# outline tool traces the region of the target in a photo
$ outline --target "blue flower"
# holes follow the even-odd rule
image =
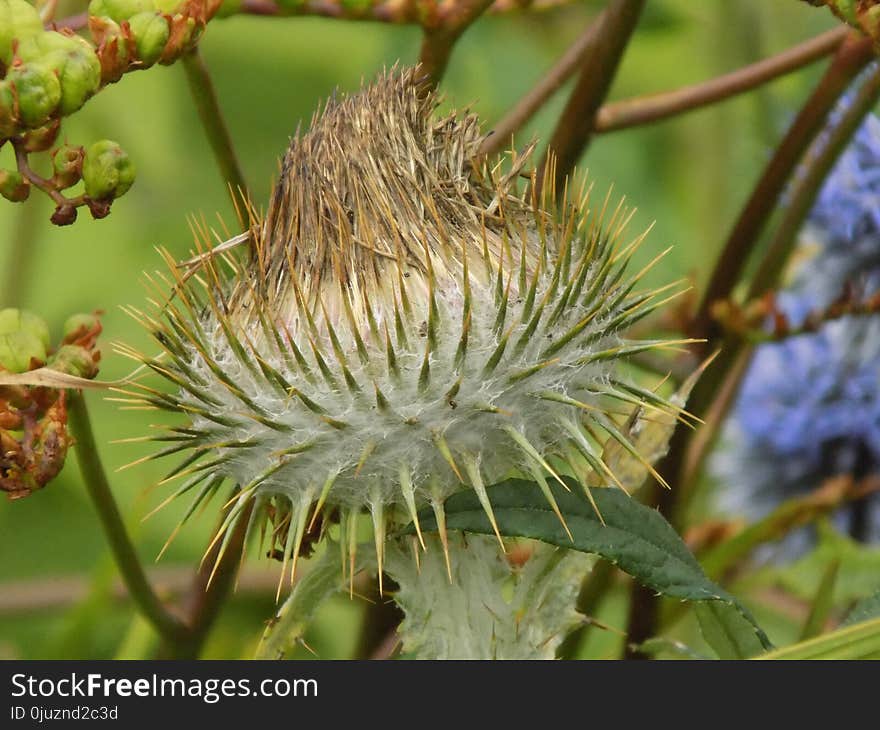
[[[786,499],[812,491],[834,476],[848,475],[858,478],[880,473],[880,316],[850,317],[824,324],[818,332],[758,346],[723,434],[723,444],[712,460],[712,471],[722,482],[721,504],[728,509],[758,519]],[[824,183],[799,239],[789,283],[778,295],[777,306],[797,325],[809,312],[826,308],[853,287],[864,295],[880,289],[880,119],[869,115]],[[835,518],[841,526],[867,539],[880,540],[880,498],[872,498],[865,504],[843,508]],[[794,540],[800,548],[806,542],[802,534]]]

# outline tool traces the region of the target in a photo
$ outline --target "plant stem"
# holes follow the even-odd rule
[[[777,208],[779,199],[798,164],[812,141],[826,125],[828,115],[854,78],[873,58],[871,42],[857,33],[852,33],[839,48],[825,74],[812,95],[797,117],[767,166],[729,236],[715,267],[692,325],[691,331],[695,337],[717,338],[719,331],[711,316],[711,309],[715,301],[728,298],[739,280],[750,254],[773,211]]]
[[[694,337],[707,339],[701,350],[703,355],[721,347],[721,354],[696,385],[688,403],[689,412],[701,417],[707,413],[721,385],[741,357],[743,344],[738,338],[724,337],[721,329],[711,316],[714,302],[729,298],[762,231],[808,147],[826,125],[830,112],[855,77],[873,58],[871,41],[853,33],[842,44],[817,87],[797,117],[766,168],[734,227],[718,260],[689,333]],[[686,429],[678,427],[673,434],[667,455],[656,468],[675,489],[665,490],[652,483],[653,494],[647,496],[673,524],[679,523],[687,504],[682,498],[683,493],[692,494],[694,490],[680,483],[692,437]],[[653,593],[634,584],[631,596],[627,646],[638,646],[656,633],[659,622],[659,600]],[[642,658],[628,649],[627,657]],[[712,438],[704,438],[705,445],[711,443]]]
[[[599,30],[604,20],[605,10],[589,24],[589,25],[559,59],[555,64],[540,80],[492,129],[492,134],[485,139],[480,151],[485,154],[492,154],[498,152],[509,142],[512,135],[530,120],[541,107],[584,62],[585,58],[597,40]]]
[[[128,534],[108,482],[98,452],[89,415],[83,394],[78,391],[68,391],[68,412],[73,434],[76,439],[77,460],[88,493],[98,513],[100,522],[116,562],[130,595],[140,611],[163,638],[170,642],[183,641],[187,635],[187,627],[169,612],[152,589]]]
[[[776,55],[711,80],[672,91],[606,104],[599,109],[596,115],[594,133],[606,133],[649,123],[694,110],[753,89],[815,62],[836,50],[848,35],[848,31],[844,26],[827,32]]]
[[[191,94],[204,130],[210,144],[224,181],[231,188],[235,206],[247,221],[247,184],[235,152],[231,136],[220,107],[215,88],[208,69],[197,47],[183,56],[182,60]]]
[[[628,44],[645,4],[645,0],[612,0],[605,10],[602,20],[596,32],[596,41],[585,55],[580,76],[552,136],[538,170],[542,175],[551,156],[556,158],[554,189],[562,190],[566,179],[589,144],[592,137],[595,115],[608,93]],[[539,187],[543,185],[543,180],[539,179]]]
[[[443,15],[438,23],[423,25],[424,32],[419,61],[420,69],[425,75],[424,85],[428,89],[436,88],[445,72],[455,43],[468,27],[491,5],[493,0],[460,0],[452,8]]]
[[[805,165],[805,172],[795,183],[782,219],[755,276],[752,280],[749,292],[749,298],[758,297],[772,289],[779,277],[795,243],[797,235],[815,201],[823,182],[867,115],[875,105],[880,97],[880,68],[871,74],[860,87],[856,95],[826,139],[819,140]]]

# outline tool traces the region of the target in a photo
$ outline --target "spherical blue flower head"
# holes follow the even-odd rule
[[[725,487],[720,500],[727,509],[759,519],[786,499],[815,490],[831,477],[848,474],[860,477],[880,472],[880,318],[851,317],[824,325],[819,332],[759,346],[745,378],[735,408],[724,432],[725,445],[713,460],[713,471]],[[869,539],[880,539],[880,500],[872,500]],[[846,529],[852,514],[845,508],[837,517]]]

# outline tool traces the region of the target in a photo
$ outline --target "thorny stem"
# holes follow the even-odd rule
[[[207,136],[224,181],[229,185],[234,195],[236,205],[246,220],[247,200],[247,187],[244,176],[235,152],[231,136],[223,115],[209,71],[197,47],[190,52],[184,55],[182,60],[191,94],[204,130]]]
[[[598,110],[593,131],[598,134],[610,132],[650,123],[683,113],[692,111],[753,89],[822,59],[839,47],[849,33],[848,28],[840,27],[827,32],[771,57],[702,83],[667,92],[606,104]]]
[[[424,32],[419,61],[421,70],[425,75],[424,86],[428,89],[436,88],[446,69],[455,43],[468,27],[492,4],[492,0],[461,0],[435,24],[427,24],[423,26]]]
[[[873,57],[871,41],[853,33],[839,48],[826,72],[774,154],[741,214],[717,262],[699,310],[691,327],[691,336],[705,338],[704,353],[721,347],[721,354],[696,385],[688,404],[688,410],[698,416],[706,414],[720,385],[740,358],[742,343],[735,338],[724,338],[719,326],[712,318],[712,307],[716,301],[728,299],[739,280],[747,259],[808,147],[826,125],[828,116],[851,82]],[[638,646],[656,633],[659,621],[659,599],[651,592],[634,584],[629,612],[628,646]],[[685,429],[675,428],[667,454],[657,467],[671,485],[683,486],[680,479],[693,436]],[[653,484],[653,495],[649,498],[674,525],[680,520],[686,508],[682,489],[664,490]],[[628,658],[641,658],[639,654],[627,649]]]
[[[68,412],[73,433],[76,439],[79,468],[88,493],[98,513],[100,522],[120,572],[132,598],[144,616],[165,640],[172,643],[184,640],[187,635],[187,627],[169,612],[152,589],[147,579],[140,561],[128,534],[108,482],[97,448],[87,407],[82,393],[78,391],[68,391]]]
[[[645,0],[612,0],[604,12],[603,19],[597,31],[597,41],[585,55],[580,76],[552,136],[538,170],[546,170],[546,161],[552,156],[556,158],[555,177],[555,189],[562,190],[566,179],[573,169],[577,161],[588,146],[593,133],[594,117],[609,91],[626,48],[644,7]],[[544,182],[539,179],[539,187]]]
[[[480,150],[483,154],[493,154],[501,150],[510,140],[511,136],[530,120],[541,107],[583,63],[587,53],[591,50],[598,37],[598,33],[605,16],[605,11],[596,17],[559,59],[555,64],[525,96],[493,127],[491,135],[485,139]]]

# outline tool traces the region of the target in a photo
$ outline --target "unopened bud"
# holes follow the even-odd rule
[[[26,152],[41,152],[49,149],[57,139],[60,128],[60,120],[54,119],[47,124],[36,129],[26,132],[23,136],[23,145]]]
[[[50,360],[48,366],[53,370],[84,378],[94,378],[98,371],[95,353],[84,347],[76,345],[62,345]]]
[[[45,363],[49,342],[49,334],[47,325],[41,318],[29,312],[12,308],[0,310],[0,368],[15,373],[25,372],[33,367],[34,363]]]
[[[54,225],[63,226],[72,224],[77,219],[77,208],[68,204],[64,204],[58,206],[53,213],[50,220]]]
[[[13,136],[17,132],[18,122],[16,111],[16,101],[13,88],[7,80],[0,80],[0,140]]]
[[[22,202],[28,198],[30,190],[30,185],[18,171],[4,170],[0,169],[0,195],[11,202]]]
[[[153,65],[161,56],[169,39],[170,29],[168,20],[164,15],[154,12],[145,12],[132,17],[129,22],[130,28],[136,44],[138,56],[145,66]]]
[[[14,42],[20,42],[29,38],[34,35],[43,31],[43,25],[38,12],[34,6],[26,0],[0,0],[0,61],[9,67],[12,60]]]
[[[124,194],[131,186],[135,177],[135,168],[127,154],[117,143],[109,140],[102,140],[93,144],[86,154],[83,166],[83,178],[87,195],[94,200],[105,200],[117,198]]]
[[[58,189],[64,189],[72,186],[80,180],[82,175],[82,167],[84,156],[84,149],[80,146],[63,145],[53,152],[53,182]]]
[[[45,123],[57,108],[61,100],[61,85],[55,70],[40,60],[12,66],[6,78],[14,87],[18,102],[18,108],[21,124],[28,128],[38,127]]]
[[[118,23],[132,18],[139,13],[155,10],[155,6],[152,0],[91,0],[88,9],[88,13],[90,16],[110,18]]]

